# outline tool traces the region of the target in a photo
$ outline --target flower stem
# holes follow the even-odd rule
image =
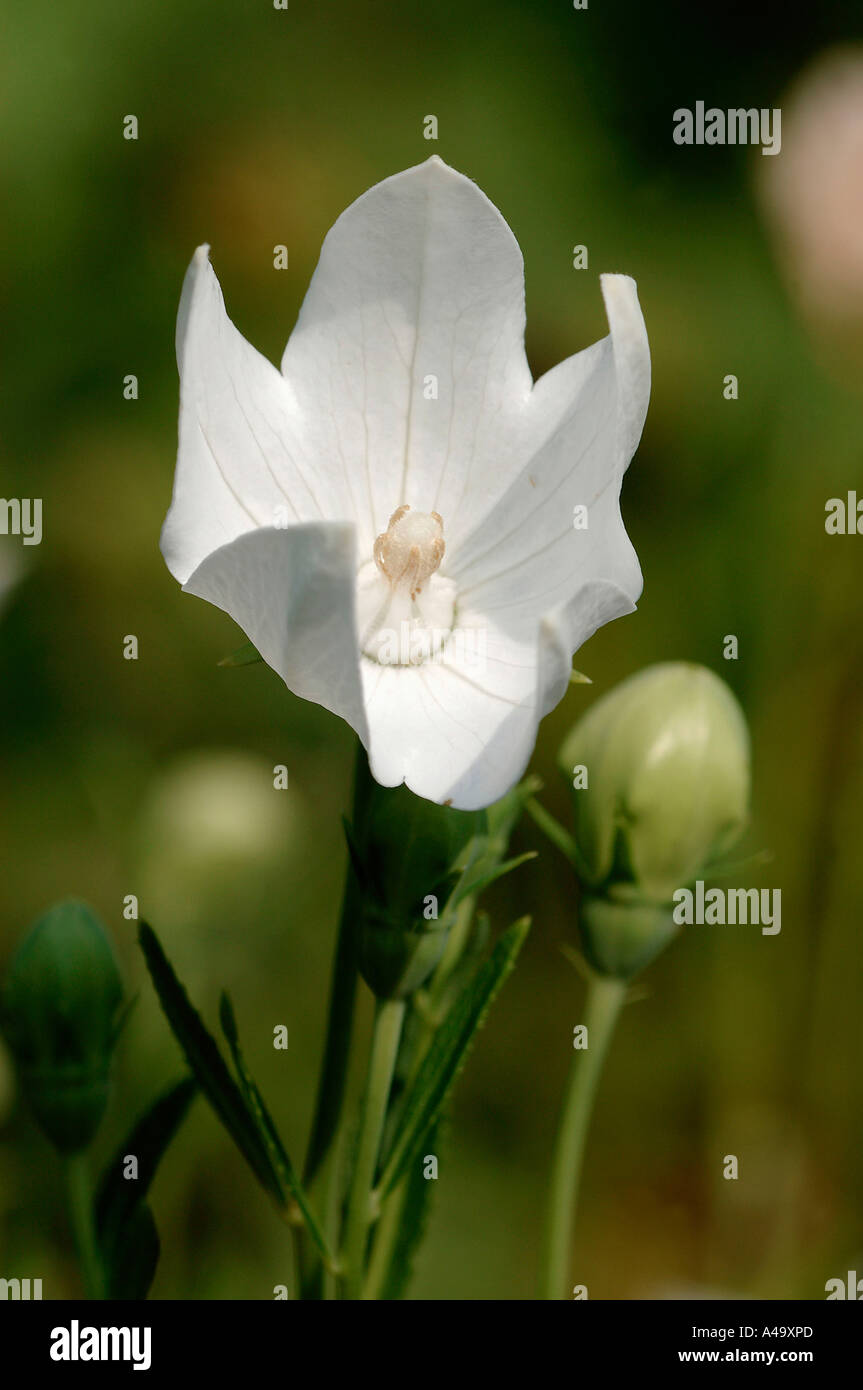
[[[552,1300],[568,1299],[573,1231],[586,1138],[594,1100],[605,1057],[627,990],[626,982],[610,977],[592,974],[588,986],[585,1017],[588,1047],[574,1053],[566,1091],[552,1169],[543,1261],[541,1297]]]
[[[103,1275],[96,1242],[92,1211],[92,1200],[87,1156],[84,1151],[68,1156],[65,1161],[69,1213],[84,1285],[86,1299],[97,1300],[102,1298]]]
[[[427,1019],[415,1044],[415,1053],[404,1084],[403,1096],[410,1095],[412,1085],[440,1023],[436,1016],[445,996],[446,988],[466,949],[473,923],[476,900],[472,894],[459,907],[444,950],[427,990],[432,1020]],[[408,1180],[403,1179],[384,1200],[375,1236],[362,1298],[373,1301],[382,1297],[400,1230]]]
[[[346,1086],[358,980],[356,945],[357,920],[361,909],[361,893],[352,865],[348,862],[335,950],[328,1011],[326,1038],[314,1114],[303,1174],[304,1186],[323,1211],[326,1231],[331,1240],[337,1243],[341,1194],[338,1190],[338,1165],[333,1151],[339,1129]],[[315,1299],[333,1294],[332,1280],[325,1274],[316,1251],[311,1250],[308,1240],[301,1236],[299,1244],[299,1262],[302,1299]],[[362,745],[358,743],[353,777],[352,816],[356,818],[368,774]]]
[[[362,1294],[367,1239],[372,1217],[371,1198],[387,1107],[406,1007],[403,1000],[381,1000],[377,1006],[365,1094],[363,1099],[359,1136],[346,1221],[343,1256],[346,1267],[345,1297],[358,1300]]]
[[[304,1171],[304,1183],[308,1186],[326,1158],[337,1130],[345,1089],[358,976],[356,957],[356,922],[361,906],[361,895],[352,866],[348,864],[337,939],[329,1004],[326,1042],[315,1112]],[[356,816],[362,778],[369,775],[364,768],[365,756],[362,746],[358,744],[354,780],[354,816]]]

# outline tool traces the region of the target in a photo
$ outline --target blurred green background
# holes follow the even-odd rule
[[[121,901],[134,892],[211,1023],[221,986],[230,986],[250,1059],[296,1154],[308,1131],[345,853],[338,820],[349,799],[353,736],[330,715],[291,696],[269,669],[217,670],[216,661],[244,640],[224,614],[179,592],[157,550],[173,476],[178,395],[172,333],[182,276],[195,245],[208,240],[233,321],[277,362],[330,224],[369,185],[434,153],[477,180],[512,225],[526,260],[529,359],[536,375],[606,332],[597,273],[624,270],[637,278],[652,348],[655,384],[643,443],[624,485],[623,514],[645,571],[640,612],[601,631],[576,658],[595,685],[575,688],[544,725],[534,760],[549,808],[566,813],[553,754],[586,702],[644,664],[678,657],[704,662],[726,678],[743,702],[754,734],[754,818],[745,849],[773,854],[741,881],[782,890],[783,932],[691,928],[650,971],[615,1040],[588,1154],[576,1273],[594,1298],[694,1297],[704,1293],[823,1298],[825,1280],[863,1267],[861,1003],[863,539],[824,534],[824,501],[863,484],[863,315],[837,326],[804,313],[762,210],[768,160],[755,149],[677,147],[670,137],[677,106],[779,106],[796,77],[824,47],[860,36],[859,7],[830,0],[798,13],[772,6],[612,3],[392,4],[193,0],[150,6],[82,0],[50,9],[6,5],[3,24],[0,492],[45,499],[42,546],[0,537],[0,583],[20,571],[0,614],[0,965],[27,924],[58,896],[85,897],[110,926],[136,1006],[119,1051],[116,1092],[98,1147],[106,1158],[130,1119],[182,1066],[150,989]],[[533,1296],[547,1166],[583,985],[560,949],[574,934],[568,869],[526,824],[517,844],[542,852],[491,898],[497,926],[532,911],[534,933],[460,1081],[431,1228],[412,1293],[427,1298],[524,1298]],[[287,1274],[286,1236],[204,1102],[198,1101],[155,1186],[154,1204],[164,1246],[154,1297],[267,1298]],[[56,1161],[16,1098],[7,1058],[0,1052],[0,1276],[43,1277],[45,1298],[78,1291]],[[290,790],[272,792],[273,764],[288,764]],[[274,1023],[289,1025],[289,1053],[272,1049]],[[722,1181],[724,1154],[739,1155],[740,1180]],[[274,244],[289,245],[290,270],[273,271]],[[123,660],[123,636],[138,635],[140,660]],[[421,138],[427,113],[439,117],[438,143]],[[589,269],[572,269],[573,245],[588,245]],[[139,376],[139,400],[123,400],[125,374]],[[138,142],[123,140],[123,116],[138,116]],[[739,660],[723,661],[723,638],[738,635]],[[726,373],[739,376],[739,400],[722,398]]]

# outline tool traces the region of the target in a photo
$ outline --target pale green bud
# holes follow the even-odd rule
[[[87,1146],[99,1124],[107,1102],[109,1069],[122,999],[122,987],[109,938],[86,904],[70,900],[56,905],[34,924],[13,956],[0,998],[0,1022],[18,1067],[23,1089],[41,1127],[60,1152],[73,1152]]]
[[[674,891],[697,878],[735,843],[747,822],[750,785],[749,736],[743,712],[728,686],[710,670],[687,662],[654,665],[628,679],[595,703],[573,729],[560,749],[559,763],[573,790],[575,866],[586,893],[582,914],[588,953],[598,968],[624,976],[648,962],[673,935],[670,907]]]

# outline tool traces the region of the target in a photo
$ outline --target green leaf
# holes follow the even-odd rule
[[[502,798],[487,808],[487,832],[486,837],[489,853],[495,860],[502,859],[507,851],[510,839],[529,799],[536,796],[543,788],[542,780],[534,775],[528,775]]]
[[[459,882],[447,904],[448,909],[456,908],[466,897],[478,894],[491,884],[526,862],[538,857],[537,851],[527,851],[504,862],[473,873],[466,871]]]
[[[436,1183],[425,1178],[422,1163],[415,1162],[402,1188],[394,1197],[400,1203],[398,1232],[378,1299],[390,1301],[399,1300],[403,1298],[414,1271],[414,1264],[419,1247],[425,1235],[432,1203],[437,1187]],[[439,1152],[445,1121],[440,1117],[427,1136],[427,1149],[431,1152]]]
[[[511,926],[453,1004],[438,1031],[421,1065],[402,1112],[400,1127],[377,1190],[383,1198],[398,1182],[416,1158],[430,1129],[437,1119],[477,1032],[482,1025],[492,1001],[512,968],[529,929],[529,919],[522,919]]]
[[[534,798],[530,798],[526,804],[526,809],[538,827],[572,864],[576,864],[576,845],[574,837]]]
[[[147,1202],[139,1201],[125,1227],[120,1240],[109,1256],[105,1256],[106,1268],[105,1299],[142,1301],[146,1299],[154,1278],[160,1254],[160,1241],[152,1212]]]
[[[249,642],[239,648],[219,661],[218,666],[225,668],[236,668],[258,663],[264,660],[253,644]]]
[[[331,1269],[335,1267],[334,1256],[307,1197],[305,1190],[292,1164],[261,1094],[248,1069],[241,1051],[234,1012],[229,996],[223,991],[220,1002],[220,1022],[231,1051],[238,1078],[248,1109],[254,1120],[262,1143],[266,1149],[271,1163],[278,1176],[283,1189],[291,1194],[324,1261]]]
[[[94,1211],[97,1241],[109,1267],[113,1269],[117,1251],[129,1244],[129,1227],[137,1218],[136,1211],[144,1202],[160,1162],[184,1118],[197,1091],[197,1083],[191,1078],[185,1078],[158,1097],[133,1127],[104,1171],[96,1197]],[[126,1158],[134,1154],[138,1164],[136,1179],[129,1179],[123,1176]]]
[[[280,1206],[286,1206],[286,1198],[266,1147],[262,1142],[255,1121],[216,1044],[193,1007],[165,955],[155,934],[143,921],[139,929],[139,940],[164,1013],[200,1087],[262,1186]]]

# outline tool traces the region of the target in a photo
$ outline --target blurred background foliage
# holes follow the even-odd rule
[[[44,542],[37,549],[0,537],[0,584],[17,575],[0,616],[0,963],[28,923],[59,896],[85,897],[110,926],[136,1006],[120,1046],[116,1093],[98,1145],[106,1157],[132,1115],[182,1067],[144,972],[121,901],[134,892],[211,1023],[221,985],[231,989],[250,1060],[297,1153],[308,1130],[345,852],[338,821],[349,797],[352,735],[328,714],[289,695],[270,670],[215,668],[243,639],[224,614],[178,592],[157,551],[173,475],[177,399],[173,323],[184,269],[196,244],[208,240],[234,322],[277,362],[330,224],[370,184],[435,152],[477,180],[510,222],[526,259],[529,358],[536,375],[606,332],[597,273],[622,270],[636,276],[652,345],[655,384],[644,440],[624,486],[623,513],[645,572],[640,612],[601,631],[576,659],[595,686],[575,688],[543,727],[533,766],[547,780],[546,805],[566,814],[553,754],[587,701],[645,663],[678,657],[704,662],[726,678],[744,703],[754,736],[755,807],[747,848],[772,852],[743,882],[783,890],[783,932],[693,927],[650,971],[616,1038],[588,1155],[577,1271],[593,1298],[694,1297],[705,1292],[823,1298],[825,1280],[863,1266],[861,1006],[863,539],[824,534],[824,501],[863,483],[863,294],[849,282],[844,321],[800,307],[807,266],[782,257],[782,228],[766,214],[773,160],[754,149],[677,147],[670,137],[677,106],[784,106],[799,76],[823,49],[862,37],[858,4],[828,0],[815,7],[615,3],[378,3],[187,0],[149,6],[82,0],[59,7],[6,6],[3,23],[0,492],[44,499]],[[532,1297],[546,1171],[583,985],[560,949],[574,933],[568,869],[526,824],[517,845],[542,851],[493,897],[496,925],[532,911],[535,931],[460,1083],[433,1219],[413,1295],[438,1299]],[[268,1298],[286,1276],[285,1236],[218,1124],[199,1100],[153,1191],[164,1251],[154,1297]],[[54,1158],[17,1101],[7,1058],[0,1052],[0,1274],[43,1277],[47,1298],[78,1290]],[[272,791],[273,764],[288,764],[290,790]],[[724,1154],[739,1155],[740,1180],[722,1181]],[[275,1023],[290,1027],[288,1054],[272,1049]],[[289,246],[290,270],[273,270],[274,244]],[[589,246],[589,270],[572,269],[572,247]],[[439,117],[438,143],[421,138],[427,113]],[[723,661],[723,637],[738,635],[739,660]],[[123,400],[125,374],[139,376],[140,399]],[[138,142],[122,139],[124,115],[140,120]],[[739,400],[722,398],[726,373],[739,376]],[[140,641],[139,661],[122,658],[127,633]],[[820,206],[802,171],[801,206]]]

